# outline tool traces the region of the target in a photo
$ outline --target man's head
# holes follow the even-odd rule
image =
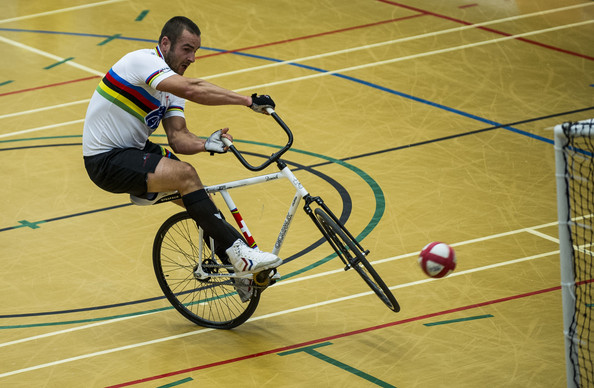
[[[201,45],[201,32],[197,25],[188,18],[181,16],[176,16],[171,19],[164,25],[159,38],[159,46],[166,62],[172,70],[178,74],[183,75],[185,71],[195,60],[195,54]]]

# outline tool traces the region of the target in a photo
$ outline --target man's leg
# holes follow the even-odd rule
[[[204,229],[206,233],[213,237],[221,247],[228,248],[234,243],[237,238],[229,232],[226,225],[223,223],[218,210],[204,189],[202,184],[196,171],[192,166],[187,163],[162,157],[156,168],[154,173],[149,173],[147,179],[147,184],[148,192],[160,192],[177,190],[181,194],[183,203],[190,216]]]
[[[227,225],[223,220],[218,210],[204,189],[196,171],[192,166],[186,163],[162,157],[153,173],[149,173],[147,177],[147,187],[149,192],[160,192],[177,190],[182,196],[183,203],[188,213],[204,231],[216,241],[217,245],[225,249],[234,267],[239,271],[246,271],[253,272],[275,267],[281,264],[282,260],[275,255],[251,249],[245,243],[242,239],[238,239],[236,235],[229,230]]]

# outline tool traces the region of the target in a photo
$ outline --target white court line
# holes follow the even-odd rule
[[[66,59],[55,55],[35,48],[0,36],[0,41],[11,45],[34,53],[51,59],[57,61],[55,62],[60,62]],[[77,63],[73,61],[68,61],[63,64],[74,67],[94,75],[102,76],[105,74],[98,71]]]
[[[22,373],[36,370],[67,363],[80,360],[99,356],[125,350],[137,348],[143,346],[150,345],[172,340],[183,338],[189,336],[216,330],[216,329],[206,328],[177,335],[144,342],[139,344],[134,344],[116,348],[109,349],[84,355],[73,357],[53,362],[38,365],[22,369],[0,374],[0,378],[6,377]]]
[[[90,102],[90,98],[82,100],[66,103],[59,104],[35,109],[24,111],[12,113],[10,114],[0,115],[0,119],[19,116],[29,114],[35,113],[62,108],[75,105],[82,104]]]
[[[587,21],[535,31],[520,34],[491,40],[464,45],[417,54],[409,56],[396,58],[382,61],[374,62],[356,66],[335,70],[279,81],[259,85],[251,86],[233,90],[236,92],[242,92],[255,89],[279,85],[342,73],[377,66],[418,58],[460,50],[514,39],[520,37],[555,31],[562,29],[569,28],[594,23],[594,20]],[[0,138],[52,128],[73,123],[74,122],[68,122],[51,126],[41,127],[0,135]]]
[[[63,364],[126,350],[139,348],[145,346],[178,339],[215,330],[215,329],[206,328],[180,334],[124,346],[86,354],[16,370],[7,372],[0,374],[1,378]],[[248,323],[254,321],[275,317],[322,306],[345,301],[365,296],[373,295],[373,291],[370,291],[361,293],[298,307],[255,317],[250,319]],[[449,277],[459,276],[509,265],[559,254],[559,250],[522,258],[462,271],[451,273]],[[429,278],[421,280],[389,287],[391,290],[409,287],[443,279],[438,279]]]
[[[295,63],[348,53],[368,49],[425,38],[482,27],[490,25],[503,23],[535,16],[542,16],[548,14],[594,5],[594,3],[583,3],[577,5],[565,7],[544,11],[521,15],[500,19],[469,25],[433,32],[372,44],[346,49],[305,57],[289,60],[238,70],[202,77],[205,80],[259,70]]]
[[[78,360],[138,347],[180,338],[213,330],[214,329],[202,329],[196,331],[126,346],[80,356],[40,365],[11,372],[0,374],[0,378],[15,374]],[[249,320],[253,321],[329,304],[351,299],[363,296],[372,295],[371,291],[358,294],[288,310],[256,317]],[[470,273],[535,259],[548,256],[559,253],[559,251],[553,251],[547,253],[504,262],[465,271],[461,271],[451,274],[450,277],[459,276]],[[460,46],[449,49],[447,51],[492,43],[499,41],[513,39],[518,37],[532,35],[538,33],[546,32],[588,23],[587,21],[582,23],[576,23],[572,25],[564,26],[517,35],[476,44]],[[89,325],[82,327],[60,331],[17,341],[12,341],[12,343],[19,343],[27,340],[65,333],[86,328],[119,321],[133,317],[127,317]],[[392,289],[402,288],[437,280],[435,279],[425,279],[420,281],[389,287]],[[63,124],[52,125],[54,126],[41,127],[15,133],[23,133],[58,126]],[[363,68],[359,66],[322,74],[327,75],[343,71],[350,71],[356,68]],[[391,62],[383,61],[362,66],[368,67]],[[432,53],[420,54],[419,56],[431,55],[435,53],[447,52],[443,50],[438,50]],[[409,254],[396,257],[398,258],[410,257],[419,253]],[[398,58],[390,61],[395,61],[409,59],[417,56],[413,56],[402,59]],[[373,262],[376,263],[388,261],[396,258],[391,258]],[[77,123],[85,120],[77,120],[64,124]],[[117,2],[122,0],[111,0],[103,3]],[[294,79],[283,81],[283,83],[294,82]],[[464,243],[452,244],[452,246],[466,244]],[[310,277],[311,278],[317,277],[322,275],[318,274]],[[280,282],[279,285],[290,282],[291,281]],[[10,134],[0,136],[1,137],[10,136]],[[510,234],[511,233],[500,234],[499,236]],[[104,75],[97,72],[93,74]],[[342,272],[342,270],[329,272]],[[63,60],[57,56],[57,60]],[[1,344],[0,346],[8,346],[5,344]],[[522,229],[521,231],[530,231]],[[477,241],[482,239],[472,240]]]
[[[548,240],[557,244],[560,244],[560,240],[557,238],[555,238],[546,234],[533,230],[527,230],[527,232],[540,237]]]
[[[2,347],[62,334],[67,334],[72,332],[94,327],[118,322],[157,313],[156,311],[150,313],[113,319],[76,327],[43,334],[12,341],[4,343],[0,343],[0,347]],[[507,232],[495,234],[475,239],[468,240],[461,242],[450,244],[452,247],[456,247],[476,243],[526,232],[533,232],[537,229],[558,225],[558,222],[552,222],[527,228],[523,228]],[[283,280],[275,284],[274,288],[298,282],[315,279],[321,277],[345,272],[344,269],[337,269],[316,274],[301,277],[293,279]],[[418,256],[419,251],[370,262],[373,265],[394,261],[406,258]],[[541,233],[536,234],[546,239],[550,239],[551,237]],[[590,216],[580,217],[581,218],[587,218]],[[397,288],[402,286],[393,286]]]
[[[313,59],[374,47],[432,36],[474,28],[482,26],[516,20],[522,18],[563,11],[584,6],[593,5],[593,3],[582,4],[507,18],[466,26],[410,37],[349,49],[343,50],[271,64],[203,77],[205,80],[233,74],[237,74],[241,73]],[[382,61],[331,71],[280,81],[233,90],[239,92],[265,87],[300,81],[318,77],[340,73],[391,63],[473,47],[513,39],[520,37],[558,30],[584,24],[592,23],[592,20],[568,25],[553,27],[548,29],[530,32],[502,38],[444,49],[403,57]],[[59,62],[64,59],[31,47],[24,46],[31,51],[37,52],[41,55],[49,56]],[[46,129],[51,127],[41,127],[2,135],[0,137],[4,137]],[[65,63],[78,67],[82,67],[93,74],[101,76],[104,74],[69,61]],[[35,110],[13,113],[8,115],[0,116],[0,119],[7,117],[17,116],[20,114],[27,114],[37,112]],[[38,108],[41,110],[47,110],[53,108],[59,108],[66,105],[59,104],[52,107]],[[72,104],[87,102],[90,100],[81,100],[68,104]],[[19,45],[21,44],[10,40],[11,44]],[[0,40],[6,39],[1,37]]]
[[[254,89],[280,85],[289,83],[317,78],[335,74],[340,74],[357,70],[414,59],[466,49],[511,40],[522,37],[545,33],[552,32],[564,29],[582,26],[588,24],[594,23],[594,19],[580,22],[534,31],[504,37],[475,43],[458,46],[442,49],[401,57],[380,61],[334,70],[314,74],[280,81],[272,82],[234,90],[240,92]]]
[[[102,2],[87,4],[76,6],[50,11],[34,14],[17,17],[0,20],[0,24],[16,21],[18,21],[44,16],[52,15],[71,11],[76,10],[89,8],[109,4],[123,1],[125,0],[107,0]]]
[[[66,329],[34,336],[11,341],[0,344],[0,347],[4,347],[26,342],[37,340],[57,335],[63,334],[67,334],[72,332],[91,328],[102,325],[114,323],[125,320],[133,318],[146,316],[150,315],[155,314],[160,311],[156,311],[154,312],[150,312],[145,314],[141,314],[133,316],[129,316],[107,320],[105,321],[97,322],[73,328]]]
[[[18,135],[28,133],[44,130],[49,129],[75,124],[79,124],[84,122],[84,119],[77,119],[79,120],[75,120],[61,123],[44,126],[29,129],[10,133],[6,134],[1,134],[0,137],[1,138]]]

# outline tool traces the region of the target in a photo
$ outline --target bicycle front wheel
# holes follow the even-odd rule
[[[254,312],[259,302],[260,291],[256,289],[248,303],[243,303],[234,286],[237,279],[227,276],[233,271],[211,260],[212,256],[210,246],[202,241],[199,237],[199,230],[196,223],[187,212],[181,212],[172,216],[165,221],[159,230],[155,238],[153,248],[153,264],[155,273],[162,291],[174,308],[186,318],[198,325],[220,329],[230,329],[244,323]],[[214,275],[209,277],[198,277],[195,272],[198,266],[201,249],[203,258],[202,265],[203,270]]]
[[[396,312],[400,312],[400,307],[395,297],[385,283],[366,258],[364,254],[357,244],[344,229],[344,227],[335,222],[323,209],[316,208],[314,212],[318,221],[322,228],[328,241],[347,266],[354,269],[361,277],[376,295],[392,310]]]

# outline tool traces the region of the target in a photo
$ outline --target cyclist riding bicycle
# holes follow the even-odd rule
[[[176,204],[183,206],[200,227],[213,238],[220,255],[226,255],[237,272],[257,272],[278,267],[283,261],[273,254],[248,247],[239,233],[226,222],[206,192],[196,170],[166,149],[149,141],[149,137],[162,122],[170,147],[177,154],[194,154],[206,151],[223,154],[226,150],[221,137],[232,139],[226,128],[217,131],[205,140],[195,135],[187,128],[184,113],[185,100],[205,105],[241,105],[249,107],[256,112],[266,114],[266,108],[275,108],[273,100],[266,95],[245,96],[196,78],[183,77],[184,71],[196,60],[196,51],[201,47],[201,33],[197,25],[186,17],[178,16],[171,19],[164,25],[156,48],[132,51],[115,63],[98,85],[89,103],[83,130],[83,153],[85,166],[90,178],[99,187],[111,193],[128,193],[132,196],[146,198],[157,193],[177,191],[183,199]]]

